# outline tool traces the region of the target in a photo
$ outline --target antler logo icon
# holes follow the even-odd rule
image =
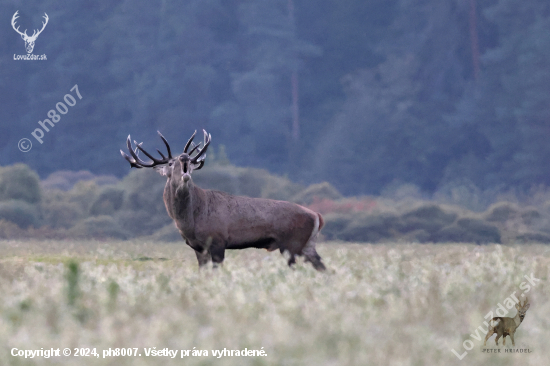
[[[18,15],[18,10],[13,16],[11,23],[14,30],[19,34],[20,34],[25,43],[25,47],[28,54],[32,53],[34,48],[35,42],[37,38],[44,29],[47,24],[49,19],[46,13],[44,17],[46,21],[42,23],[42,29],[38,31],[39,30],[34,30],[33,35],[29,37],[26,33],[27,29],[23,32],[19,31],[19,25],[16,29],[16,20],[19,16]]]

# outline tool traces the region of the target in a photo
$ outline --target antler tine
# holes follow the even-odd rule
[[[147,167],[148,164],[140,159],[139,158],[137,154],[137,147],[135,152],[133,148],[132,149],[131,141],[131,137],[132,136],[128,135],[127,140],[127,147],[129,151],[132,158],[133,158],[134,164],[138,165],[142,167]]]
[[[196,144],[198,145],[193,146],[194,144],[193,142],[192,144],[192,148],[190,152],[188,154],[189,156],[192,155],[195,150],[199,148],[202,143]]]
[[[198,160],[206,151],[211,141],[211,135],[209,134],[203,129],[204,137],[204,144],[202,149],[200,149],[197,155],[190,160],[194,163],[196,163],[200,161]],[[202,161],[205,159],[204,158],[200,160]]]
[[[157,131],[157,132],[164,143],[167,149],[168,157],[170,159],[172,159],[172,156],[170,147],[167,141],[164,137],[160,132],[161,131]],[[161,152],[161,156],[163,156]],[[160,154],[160,151],[159,152]]]
[[[148,158],[152,160],[154,164],[153,166],[166,163],[170,159],[168,159],[163,156],[163,159],[158,159],[154,157],[141,147],[142,143],[138,144],[135,140],[134,143],[135,144],[137,149],[145,154]],[[137,153],[136,156],[137,158]]]
[[[136,152],[133,151],[131,147],[130,140],[130,136],[129,134],[127,141],[127,146],[132,156],[132,157],[129,156],[121,150],[120,151],[122,156],[130,163],[131,167],[140,168],[142,168],[142,166],[137,162],[135,158],[133,158],[134,156],[137,158]]]
[[[526,306],[528,302],[528,298],[526,295],[523,305],[519,304],[523,307]]]
[[[120,151],[121,155],[130,163],[131,167],[140,168],[142,168],[142,166],[138,165],[135,160],[131,158],[125,153],[121,150]]]
[[[162,152],[158,149],[155,150],[160,154],[163,159],[167,159],[166,158]]]
[[[191,137],[186,144],[184,148],[184,153],[187,153],[187,151],[192,142],[192,141],[196,134],[196,129],[195,131]]]

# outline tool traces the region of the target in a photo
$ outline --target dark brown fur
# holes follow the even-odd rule
[[[272,251],[278,249],[282,252],[287,251],[290,256],[289,265],[294,264],[296,255],[305,255],[318,271],[324,269],[321,259],[316,252],[312,241],[324,223],[321,215],[299,205],[290,202],[237,196],[214,190],[205,190],[195,186],[191,179],[186,183],[182,180],[169,178],[165,187],[164,200],[168,214],[175,222],[176,226],[189,246],[196,250],[199,265],[205,265],[210,259],[215,263],[222,263],[226,249],[262,248]],[[315,228],[317,218],[319,227]],[[305,248],[309,242],[311,247]]]
[[[193,145],[192,141],[195,134],[188,141],[182,154],[176,157],[172,157],[170,148],[165,138],[158,132],[167,149],[167,157],[158,151],[162,158],[158,160],[148,153],[137,143],[134,151],[131,145],[131,139],[128,135],[127,144],[129,156],[121,150],[122,156],[130,163],[131,167],[142,168],[154,168],[162,175],[167,177],[163,198],[168,214],[174,221],[180,233],[188,245],[194,249],[200,266],[212,261],[216,264],[222,263],[226,249],[262,248],[272,251],[278,249],[289,254],[288,266],[295,264],[295,255],[302,255],[318,270],[326,269],[315,248],[315,240],[324,223],[321,215],[306,208],[290,202],[237,196],[214,190],[205,190],[195,186],[191,178],[191,172],[203,168],[206,151],[210,143],[210,135],[204,131],[204,144],[202,148]],[[138,155],[138,149],[152,161],[143,161]]]

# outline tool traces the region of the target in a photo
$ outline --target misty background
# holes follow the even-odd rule
[[[74,1],[6,1],[1,2],[0,56],[0,165],[25,162],[43,178],[58,170],[88,170],[95,174],[127,175],[129,167],[119,154],[129,133],[149,151],[163,147],[155,131],[162,131],[174,150],[180,150],[195,129],[211,132],[214,150],[224,144],[229,161],[238,166],[263,168],[303,184],[328,181],[345,195],[375,194],[408,183],[429,194],[460,184],[482,190],[528,189],[535,185],[550,185],[550,68],[550,3],[545,0],[520,1],[516,0],[300,0]],[[76,83],[83,98],[38,143],[30,134]],[[33,54],[47,54],[47,61],[15,61],[13,55],[26,55],[23,39],[11,28],[11,18],[18,9],[20,29],[39,29],[45,12],[50,21],[37,40]],[[25,136],[34,143],[29,153],[18,151],[17,142]]]

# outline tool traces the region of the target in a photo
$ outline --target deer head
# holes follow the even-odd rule
[[[517,310],[517,316],[519,317],[520,321],[521,322],[522,322],[528,309],[529,309],[530,305],[528,302],[528,298],[526,297],[522,305],[521,302],[521,301],[517,304],[515,306]]]
[[[33,51],[36,39],[44,29],[47,24],[49,19],[46,13],[44,17],[46,21],[42,23],[42,29],[38,31],[39,30],[34,30],[33,35],[29,37],[26,33],[27,29],[23,32],[19,31],[19,26],[16,28],[15,24],[18,17],[18,10],[13,16],[11,23],[14,30],[19,34],[20,34],[25,43],[25,46],[27,53],[31,54]]]
[[[183,153],[176,157],[172,156],[171,150],[167,141],[161,133],[157,131],[167,149],[167,157],[158,148],[157,151],[160,155],[161,159],[155,158],[141,147],[142,143],[138,144],[135,140],[136,149],[132,148],[130,135],[127,139],[127,146],[131,156],[129,156],[121,150],[122,156],[130,163],[131,167],[140,168],[153,168],[158,171],[161,175],[166,176],[173,184],[178,186],[182,185],[186,186],[191,178],[191,173],[202,168],[206,157],[205,153],[211,141],[211,136],[203,129],[204,137],[203,147],[200,148],[201,143],[195,145],[192,141],[196,134],[196,130],[184,147]],[[139,152],[143,152],[152,162],[145,162],[138,157]]]

